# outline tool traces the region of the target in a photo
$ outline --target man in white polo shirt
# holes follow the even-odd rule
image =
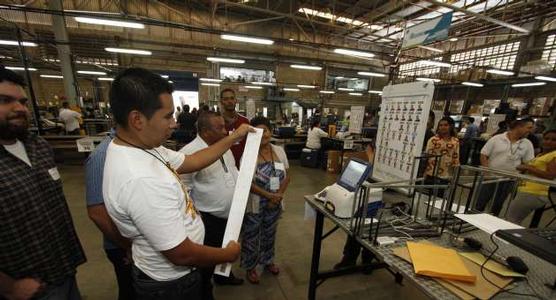
[[[234,142],[242,139],[250,129],[248,125],[240,127],[234,133],[205,149],[188,156],[161,146],[176,127],[172,97],[173,87],[158,75],[142,68],[130,68],[119,74],[112,83],[110,94],[110,102],[114,118],[117,125],[115,137],[108,147],[104,169],[103,194],[107,210],[121,234],[132,241],[132,255],[134,264],[132,274],[135,291],[138,299],[163,299],[167,300],[182,299],[201,299],[201,278],[197,268],[235,261],[239,254],[239,245],[233,241],[224,248],[203,246],[204,232],[203,222],[177,173],[185,173],[201,170],[220,158]]]
[[[220,247],[222,244],[238,174],[233,153],[229,150],[211,165],[197,172],[181,175],[182,179],[187,186],[191,188],[191,196],[202,216],[205,229],[204,246]],[[198,134],[195,139],[180,150],[184,154],[189,155],[216,143],[228,135],[224,119],[219,113],[211,112],[203,112],[198,116],[197,127]],[[214,267],[200,268],[203,284],[203,299],[209,300],[213,299],[211,278],[213,277]],[[232,275],[228,277],[214,275],[214,280],[216,284],[238,285],[242,284],[243,280]]]
[[[522,164],[526,163],[534,158],[534,149],[532,143],[525,137],[529,134],[534,122],[530,119],[523,119],[512,122],[510,126],[510,130],[504,133],[496,135],[487,141],[485,145],[481,150],[481,166],[489,168],[513,172],[517,172],[516,167]],[[493,183],[483,185],[482,189],[477,202],[476,209],[484,211],[489,201],[494,197],[493,203],[491,211],[493,215],[498,216],[508,195],[514,190],[515,186],[514,181],[502,181],[497,184]]]

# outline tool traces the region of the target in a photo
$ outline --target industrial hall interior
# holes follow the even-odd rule
[[[436,299],[556,299],[556,0],[24,0],[0,0],[0,300],[161,300]]]

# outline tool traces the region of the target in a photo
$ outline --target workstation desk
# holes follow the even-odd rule
[[[392,249],[404,245],[404,241],[386,246],[377,246],[367,239],[362,238],[352,232],[350,219],[342,219],[337,217],[312,195],[305,195],[305,201],[315,210],[316,214],[308,296],[310,300],[316,299],[316,288],[327,279],[361,271],[364,267],[379,268],[385,268],[394,275],[396,282],[401,284],[404,277],[430,298],[435,299],[461,299],[433,279],[416,275],[412,264],[403,260],[394,254]],[[320,256],[322,241],[339,228],[348,235],[353,236],[365,248],[369,250],[375,255],[378,262],[368,266],[358,266],[351,268],[329,271],[319,271]],[[520,257],[530,267],[527,275],[528,283],[522,280],[512,283],[508,288],[512,287],[512,292],[529,294],[533,293],[532,286],[538,294],[547,299],[556,299],[556,292],[547,285],[553,284],[556,277],[556,267],[541,259],[512,245],[508,244],[500,248],[496,254],[504,256],[514,255]],[[494,247],[490,241],[490,236],[486,233],[479,230],[475,230],[464,234],[465,237],[472,237],[480,241],[489,254]],[[438,238],[427,239],[440,246],[451,247],[449,236],[445,234]],[[526,297],[505,293],[496,294],[495,299],[526,299]],[[325,234],[323,232],[325,218],[333,223],[334,228]],[[504,243],[502,240],[497,243]]]

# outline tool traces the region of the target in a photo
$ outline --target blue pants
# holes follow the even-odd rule
[[[282,211],[281,206],[270,208],[261,205],[259,213],[246,213],[244,218],[242,230],[241,259],[241,267],[247,270],[253,270],[258,264],[267,265],[273,263],[274,255],[274,248],[276,235],[277,223]]]

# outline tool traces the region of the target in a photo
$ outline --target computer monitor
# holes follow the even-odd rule
[[[337,184],[341,186],[350,192],[355,192],[357,189],[367,177],[371,169],[371,165],[367,162],[356,158],[351,158],[345,169],[344,169],[339,177],[338,176]]]

